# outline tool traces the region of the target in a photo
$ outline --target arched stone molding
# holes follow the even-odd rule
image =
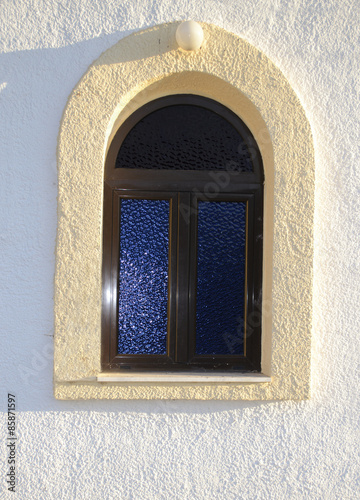
[[[310,354],[312,299],[313,217],[314,201],[314,156],[311,130],[300,101],[279,69],[260,51],[237,36],[213,25],[202,24],[206,41],[197,52],[186,52],[176,47],[175,34],[178,22],[154,27],[128,36],[100,56],[90,67],[70,96],[61,123],[58,147],[59,182],[55,288],[55,396],[60,399],[90,398],[249,399],[305,399],[310,395]],[[230,381],[226,378],[215,381],[186,379],[181,382],[174,377],[168,379],[119,377],[113,382],[104,382],[100,372],[102,224],[104,162],[109,144],[117,129],[134,110],[155,98],[177,93],[199,94],[217,100],[234,111],[248,126],[258,143],[263,159],[265,174],[262,371],[265,376],[255,381],[239,376]]]

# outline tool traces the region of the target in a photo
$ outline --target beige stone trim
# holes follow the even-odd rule
[[[314,185],[314,155],[310,127],[299,100],[282,74],[264,54],[238,37],[215,26],[204,24],[205,44],[197,52],[186,52],[177,48],[175,38],[177,23],[158,26],[129,36],[104,53],[92,65],[71,94],[62,119],[58,148],[59,183],[55,289],[55,396],[60,399],[95,398],[154,399],[302,399],[310,397],[310,351],[311,329]],[[237,113],[251,130],[261,150],[265,171],[263,319],[262,371],[265,377],[247,382],[238,379],[222,381],[150,381],[145,376],[143,381],[132,381],[125,377],[123,381],[104,382],[100,367],[102,202],[104,165],[107,149],[116,130],[133,111],[148,101],[173,93],[195,93],[217,100]]]
[[[98,375],[97,380],[99,382],[142,382],[169,382],[174,383],[179,382],[194,383],[192,382],[211,383],[225,383],[229,382],[242,383],[246,383],[271,382],[271,377],[258,373],[219,373],[215,374],[186,372],[176,373],[170,372],[160,373],[138,373],[106,373]]]

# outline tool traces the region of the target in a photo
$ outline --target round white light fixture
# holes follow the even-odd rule
[[[176,39],[179,46],[183,49],[188,51],[192,51],[197,50],[201,47],[204,37],[203,29],[197,22],[190,20],[181,23],[178,27],[176,31]]]

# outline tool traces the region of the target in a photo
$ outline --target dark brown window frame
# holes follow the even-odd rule
[[[242,121],[231,111],[213,100],[199,96],[186,94],[167,96],[150,102],[133,113],[120,128],[112,141],[107,155],[105,167],[103,229],[103,275],[102,324],[102,371],[119,371],[127,369],[159,371],[163,370],[172,371],[186,370],[261,371],[261,312],[263,201],[263,184],[264,180],[261,154],[251,133]],[[121,355],[117,353],[117,340],[119,247],[120,198],[170,199],[170,239],[167,355]],[[197,232],[196,207],[197,199],[211,201],[243,201],[247,202],[246,278],[245,355],[195,355],[196,236]],[[148,170],[115,168],[117,155],[122,143],[129,132],[143,117],[158,109],[178,104],[189,104],[206,107],[229,121],[239,132],[251,152],[254,170],[250,173],[226,171],[229,181],[218,193],[212,195],[206,194],[206,189],[214,180],[214,171]],[[191,209],[190,221],[185,220],[179,208],[185,205]]]

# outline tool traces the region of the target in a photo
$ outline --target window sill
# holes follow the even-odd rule
[[[219,373],[215,374],[186,372],[178,373],[167,372],[159,373],[148,373],[135,372],[131,373],[104,373],[97,376],[97,382],[126,382],[130,383],[135,382],[187,382],[191,383],[196,382],[202,382],[207,383],[211,382],[216,383],[267,383],[271,382],[271,377],[265,375],[260,373]]]

